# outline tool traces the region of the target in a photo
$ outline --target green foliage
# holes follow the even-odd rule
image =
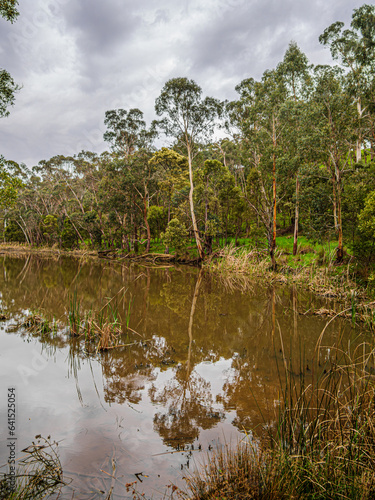
[[[41,226],[41,228],[43,235],[46,239],[48,243],[55,243],[57,240],[59,235],[58,218],[54,215],[47,215],[43,220]]]
[[[6,226],[4,230],[4,237],[5,241],[10,242],[16,242],[23,243],[26,241],[25,236],[22,230],[19,225],[16,221],[12,219],[8,220],[6,220]]]
[[[61,233],[61,243],[63,248],[68,249],[73,249],[78,247],[78,239],[77,234],[70,220],[69,219],[65,219],[63,225],[63,229]]]
[[[364,208],[361,212],[359,216],[359,228],[361,232],[366,234],[371,240],[375,240],[375,190],[368,195],[366,199]]]
[[[363,264],[367,265],[372,264],[375,260],[375,191],[372,191],[367,197],[365,201],[365,205],[358,217],[358,237],[354,244],[354,249],[357,259]]]
[[[104,122],[108,129],[104,134],[104,140],[110,143],[113,149],[126,157],[132,154],[135,150],[146,146],[155,135],[153,129],[146,131],[146,124],[143,118],[143,112],[136,108],[127,111],[123,109],[114,110],[110,110],[105,113],[105,120]]]
[[[177,254],[181,254],[186,246],[188,233],[185,225],[180,222],[177,218],[173,218],[169,223],[167,227],[165,232],[161,234],[161,238],[166,246],[169,247],[169,246],[174,248]]]
[[[21,89],[14,81],[10,74],[4,69],[0,69],[0,118],[8,116],[9,112],[8,107],[14,105],[15,99],[15,94]]]
[[[8,106],[14,105],[15,94],[20,88],[14,81],[10,74],[5,70],[0,68],[0,118],[9,115]],[[17,8],[18,4],[18,0],[1,0],[0,5],[0,15],[5,19],[13,23],[19,14]]]
[[[19,13],[17,9],[18,4],[18,0],[1,0],[0,5],[0,14],[3,18],[12,23],[14,22],[17,17],[18,17]]]
[[[0,208],[11,208],[16,202],[18,195],[18,191],[23,185],[22,181],[17,177],[10,174],[8,170],[8,162],[0,155]],[[1,97],[1,91],[0,94]]]
[[[154,238],[159,238],[162,230],[164,230],[167,224],[167,210],[163,207],[153,205],[149,207],[147,219],[150,227],[151,235]]]
[[[332,187],[329,182],[329,178],[326,170],[319,166],[306,166],[301,169],[300,174],[301,191],[300,198],[301,224],[305,235],[318,241],[322,241],[331,238],[334,231],[334,222],[332,202]]]
[[[366,165],[360,164],[354,164],[350,177],[348,176],[343,192],[343,221],[344,233],[347,238],[347,243],[350,248],[358,247],[358,240],[360,237],[358,231],[358,216],[364,208],[366,199],[370,193],[370,192],[375,190],[375,162],[372,162]]]
[[[83,214],[83,221],[85,229],[88,234],[92,240],[92,245],[97,247],[101,247],[102,241],[102,233],[100,229],[98,215],[94,209]]]
[[[197,83],[187,78],[175,78],[166,82],[159,97],[156,99],[155,108],[157,115],[164,117],[157,124],[166,135],[176,137],[183,136],[184,142],[186,139],[191,147],[200,137],[207,137],[212,131],[216,117],[221,114],[222,106],[218,100],[210,97],[202,98],[202,90]]]

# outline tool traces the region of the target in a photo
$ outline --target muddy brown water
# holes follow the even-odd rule
[[[9,454],[7,420],[7,388],[16,387],[16,419],[17,457],[22,456],[22,450],[39,434],[59,442],[58,450],[66,479],[70,482],[59,498],[104,499],[113,486],[113,498],[133,498],[124,485],[135,482],[136,490],[150,498],[161,499],[173,483],[184,488],[184,479],[215,447],[255,435],[264,428],[265,421],[274,421],[279,399],[284,357],[293,360],[295,375],[311,370],[317,340],[328,320],[302,313],[322,307],[336,307],[308,293],[286,286],[268,287],[256,282],[245,291],[235,290],[218,279],[191,268],[152,268],[105,261],[81,261],[70,258],[42,259],[35,256],[20,258],[1,256],[0,261],[1,307],[8,319],[0,323],[0,398],[1,418],[0,465],[6,464]],[[133,330],[124,330],[123,343],[131,345],[103,352],[87,351],[82,340],[70,338],[66,326],[68,312],[74,292],[83,310],[98,309],[115,294],[123,325],[127,324]],[[322,362],[329,360],[330,348],[340,338],[357,338],[357,333],[348,321],[334,320],[328,327],[323,338]],[[29,311],[38,311],[62,324],[57,333],[41,335],[28,331],[19,325]]]

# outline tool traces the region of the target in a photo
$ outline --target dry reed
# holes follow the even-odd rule
[[[0,481],[0,498],[5,498],[9,500],[27,500],[47,498],[54,493],[58,496],[61,489],[66,483],[63,476],[63,472],[58,454],[56,450],[57,442],[50,442],[50,437],[45,438],[39,435],[35,437],[36,441],[22,451],[26,455],[18,461],[17,472],[14,477],[14,489],[8,475],[4,474]]]

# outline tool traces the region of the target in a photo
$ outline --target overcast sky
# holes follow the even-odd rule
[[[148,125],[154,117],[154,102],[165,82],[170,78],[186,76],[193,79],[202,87],[204,94],[223,99],[235,99],[234,87],[245,78],[252,77],[259,79],[265,70],[274,68],[282,59],[290,41],[294,40],[314,64],[332,63],[329,50],[319,44],[318,37],[330,23],[340,20],[349,25],[353,9],[367,2],[351,0],[64,0],[20,0],[20,16],[13,25],[0,18],[0,67],[9,71],[17,83],[23,86],[9,117],[0,119],[0,151],[6,158],[25,163],[30,167],[57,154],[72,155],[84,149],[100,153],[109,147],[103,141],[105,110],[137,107],[143,111]]]

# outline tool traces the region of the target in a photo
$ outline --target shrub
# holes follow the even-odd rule
[[[180,222],[177,218],[173,218],[169,223],[167,227],[165,232],[161,234],[161,238],[163,242],[167,247],[172,246],[175,250],[176,254],[181,254],[186,247],[186,239],[188,235],[188,232],[184,224]]]

